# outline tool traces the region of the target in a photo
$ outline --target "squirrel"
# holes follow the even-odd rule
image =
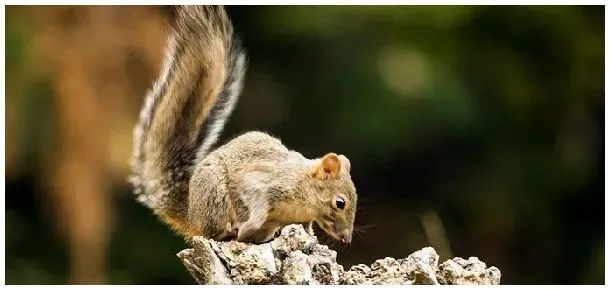
[[[134,133],[131,181],[138,201],[150,208],[164,223],[186,239],[199,236],[217,240],[234,240],[251,243],[266,243],[283,227],[289,224],[302,224],[309,234],[313,234],[312,226],[314,222],[332,237],[345,243],[351,242],[357,203],[356,189],[350,175],[350,161],[343,155],[329,153],[320,158],[310,159],[285,147],[280,140],[266,133],[255,131],[247,132],[212,150],[241,93],[246,69],[246,54],[234,32],[228,15],[222,6],[182,6],[176,8],[175,19],[169,26],[169,34],[162,71],[151,90],[147,93]]]

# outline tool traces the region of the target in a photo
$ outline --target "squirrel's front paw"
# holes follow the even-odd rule
[[[313,222],[309,222],[307,223],[303,223],[302,225],[305,230],[309,235],[314,236],[315,236],[315,234],[313,230]]]

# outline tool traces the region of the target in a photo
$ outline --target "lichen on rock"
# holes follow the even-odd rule
[[[433,247],[427,247],[415,252],[404,258],[397,259],[389,257],[377,260],[369,266],[363,264],[352,266],[347,272],[336,260],[336,252],[319,243],[316,237],[308,234],[301,225],[291,225],[282,229],[280,235],[270,242],[258,245],[242,243],[235,241],[221,242],[198,237],[193,238],[192,249],[186,249],[177,254],[188,271],[198,284],[277,284],[300,285],[352,285],[367,284],[371,285],[390,284],[427,284],[431,285],[482,284],[496,285],[500,283],[501,273],[497,267],[487,267],[485,263],[473,256],[468,259],[456,258],[446,261],[439,265],[439,257]]]

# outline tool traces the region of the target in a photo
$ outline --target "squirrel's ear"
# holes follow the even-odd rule
[[[315,177],[319,179],[324,179],[333,178],[337,177],[341,169],[341,163],[336,153],[328,153],[322,158],[320,163],[317,167],[317,169],[314,174],[314,178]]]
[[[338,155],[338,157],[341,162],[342,168],[345,172],[349,173],[351,168],[351,164],[348,158],[343,155]]]

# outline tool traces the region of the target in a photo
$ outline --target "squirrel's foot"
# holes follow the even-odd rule
[[[219,235],[216,238],[216,240],[225,242],[233,240],[237,238],[238,230],[236,227],[235,229],[231,223],[227,223],[227,224],[224,231]]]
[[[305,230],[309,235],[314,236],[315,236],[315,234],[313,230],[313,220],[312,222],[302,223],[302,225]]]

